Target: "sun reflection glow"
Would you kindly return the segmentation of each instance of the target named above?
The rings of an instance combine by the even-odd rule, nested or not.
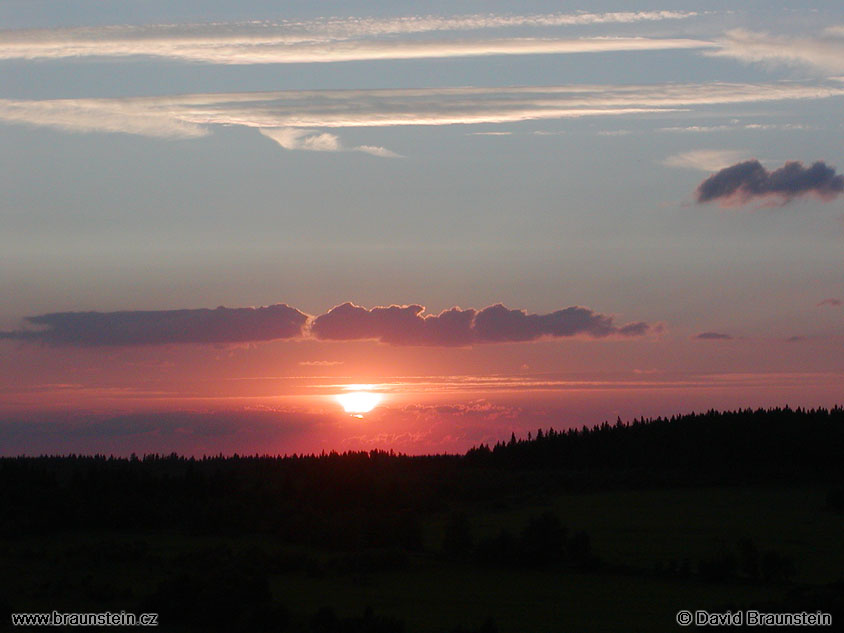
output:
[[[383,397],[381,394],[365,391],[354,391],[347,393],[341,394],[334,396],[346,412],[352,414],[353,417],[362,418],[362,414],[370,411],[376,407],[381,401]]]

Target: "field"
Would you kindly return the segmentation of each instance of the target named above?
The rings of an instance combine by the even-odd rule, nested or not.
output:
[[[586,531],[600,565],[587,570],[564,566],[517,568],[454,559],[443,554],[444,535],[453,512],[431,516],[422,526],[422,548],[412,553],[394,549],[336,550],[288,545],[269,535],[231,536],[192,536],[175,533],[76,533],[46,538],[26,537],[2,542],[3,594],[16,610],[134,610],[139,603],[154,608],[156,588],[177,569],[231,569],[236,574],[266,572],[272,601],[280,614],[277,630],[318,630],[314,614],[328,606],[338,618],[361,622],[368,606],[378,618],[401,620],[407,632],[483,630],[484,623],[501,633],[569,631],[679,631],[673,616],[680,609],[724,610],[743,606],[778,603],[790,593],[838,581],[844,568],[844,516],[827,508],[825,487],[730,486],[722,487],[612,491],[557,495],[502,507],[473,504],[463,508],[474,542],[492,538],[504,529],[517,533],[532,518],[551,510],[570,531]],[[777,550],[794,561],[796,574],[786,582],[734,577],[716,580],[702,578],[696,572],[699,561],[733,547],[742,538],[751,538],[759,550]],[[191,630],[172,626],[163,620],[163,630]],[[205,605],[213,613],[220,605]]]

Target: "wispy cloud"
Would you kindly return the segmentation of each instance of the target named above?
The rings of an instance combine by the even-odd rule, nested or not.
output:
[[[696,190],[697,201],[701,203],[716,201],[722,206],[736,206],[745,204],[755,199],[769,199],[784,204],[799,196],[811,195],[825,201],[832,200],[844,192],[844,175],[837,174],[834,168],[821,161],[817,161],[808,167],[797,161],[790,161],[780,168],[770,172],[764,168],[758,160],[752,159],[724,168],[702,182]]]
[[[842,300],[835,298],[826,298],[818,303],[816,307],[822,307],[826,306],[833,307],[838,307],[842,305]]]
[[[616,325],[612,316],[598,313],[588,308],[576,306],[541,315],[508,308],[499,304],[478,310],[455,307],[435,315],[426,314],[422,305],[376,307],[371,309],[345,303],[315,317],[283,304],[254,308],[191,309],[156,311],[80,312],[50,313],[26,318],[27,327],[11,331],[0,331],[0,339],[86,347],[179,344],[225,344],[303,338],[330,341],[374,340],[393,345],[420,346],[463,346],[486,343],[534,341],[543,338],[585,336],[590,338],[621,337],[640,337],[662,329],[643,322]],[[329,361],[311,361],[316,365],[336,364]]]
[[[750,31],[742,29],[730,30],[723,39],[718,40],[718,48],[704,53],[710,56],[727,57],[748,63],[761,63],[771,65],[799,66],[811,68],[824,73],[844,73],[844,26],[831,26],[818,35],[810,37],[797,37]]]
[[[648,40],[644,38],[616,38],[602,43],[602,38],[569,39],[565,40],[528,38],[459,40],[423,39],[401,39],[403,35],[451,32],[468,32],[510,28],[541,28],[641,23],[684,19],[698,15],[693,12],[663,11],[516,15],[409,16],[394,18],[331,18],[301,21],[95,27],[0,31],[0,59],[57,59],[61,58],[151,56],[185,61],[228,64],[296,63],[510,54],[567,53],[660,48],[699,48],[713,44],[682,39],[666,40]]]
[[[50,127],[77,132],[121,132],[159,137],[187,138],[205,135],[211,125],[243,126],[261,129],[304,128],[376,127],[417,125],[496,124],[524,121],[671,112],[700,106],[830,98],[844,95],[844,84],[837,82],[808,83],[782,82],[751,84],[713,82],[702,84],[528,86],[524,87],[476,88],[471,87],[422,89],[284,91],[252,93],[202,94],[158,97],[97,99],[18,100],[0,99],[0,121]],[[273,132],[286,143],[309,143],[312,149],[332,145],[331,137],[307,136]]]
[[[697,49],[713,47],[713,43],[701,40],[677,38],[613,37],[576,38],[572,39],[522,37],[516,38],[451,40],[375,40],[290,44],[217,44],[213,46],[195,46],[188,43],[173,44],[165,49],[159,45],[152,47],[136,47],[136,52],[125,54],[173,58],[185,61],[221,64],[292,64],[463,57],[503,55],[571,54],[655,50]],[[61,46],[53,49],[55,54],[64,57],[78,57],[81,53],[69,54],[74,48]],[[27,55],[28,59],[48,55]]]
[[[176,103],[168,104],[173,99],[147,98],[131,99],[69,99],[47,100],[18,100],[0,99],[0,121],[54,128],[72,132],[116,132],[163,138],[195,138],[209,134],[206,127],[188,121],[175,112]]]
[[[285,149],[292,150],[323,151],[331,152],[352,151],[362,152],[382,157],[394,158],[401,156],[383,147],[364,145],[353,147],[346,147],[342,145],[338,136],[332,133],[300,128],[259,128],[260,133],[276,142]]]
[[[677,133],[705,133],[731,131],[743,130],[750,131],[769,131],[773,130],[786,131],[798,130],[799,131],[815,129],[811,125],[792,123],[740,123],[736,121],[729,124],[713,125],[703,125],[671,126],[658,128],[658,132]]]
[[[329,367],[343,365],[345,361],[327,360],[311,360],[309,361],[300,361],[298,364],[302,366],[315,367]]]
[[[717,171],[736,162],[746,156],[746,152],[737,150],[695,150],[681,153],[670,156],[662,161],[663,165],[670,167],[693,169],[711,172]]]

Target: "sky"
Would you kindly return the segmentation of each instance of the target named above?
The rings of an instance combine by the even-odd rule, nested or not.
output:
[[[844,119],[844,6],[837,2],[806,2],[790,7],[770,2],[525,2],[245,2],[126,0],[3,0],[0,14],[0,453],[291,453],[380,448],[412,453],[452,452],[534,431],[714,408],[833,405],[842,403],[844,326],[841,250],[844,239]],[[377,406],[367,412],[345,411],[338,394],[377,393]]]

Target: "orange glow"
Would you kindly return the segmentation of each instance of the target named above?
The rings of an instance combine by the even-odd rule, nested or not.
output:
[[[381,394],[365,391],[354,391],[347,393],[335,396],[336,400],[339,402],[346,412],[351,414],[355,417],[361,418],[363,413],[367,413],[376,407],[381,401],[383,397]]]

